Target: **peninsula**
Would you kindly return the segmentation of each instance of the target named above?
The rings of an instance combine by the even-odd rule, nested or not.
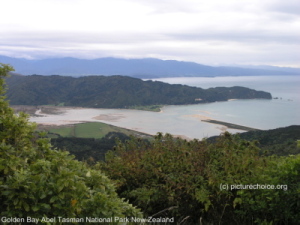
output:
[[[37,75],[25,76],[13,75],[6,79],[8,87],[7,96],[11,105],[48,105],[69,106],[99,108],[130,108],[142,106],[161,105],[178,105],[206,103],[220,101],[226,101],[230,99],[272,99],[271,93],[259,91],[239,86],[229,87],[220,87],[205,89],[197,87],[191,87],[186,85],[172,84],[149,80],[145,81],[137,78],[122,76],[87,76],[78,78],[54,75],[52,76],[43,76]]]

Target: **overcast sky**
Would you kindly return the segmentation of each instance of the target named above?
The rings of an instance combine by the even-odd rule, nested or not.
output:
[[[87,58],[89,59],[105,57],[174,59],[184,61],[190,61],[210,65],[239,64],[290,66],[300,67],[300,5],[299,0],[181,0],[0,0],[1,5],[0,22],[0,55],[38,59],[42,58],[65,57]]]

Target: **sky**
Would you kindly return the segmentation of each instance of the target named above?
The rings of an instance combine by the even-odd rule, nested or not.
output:
[[[0,0],[1,5],[0,22],[0,55],[20,58],[35,59],[67,57],[90,59],[106,57],[131,58],[157,58],[165,60],[171,60],[189,61],[209,65],[267,65],[300,67],[300,7],[299,0],[172,0]]]

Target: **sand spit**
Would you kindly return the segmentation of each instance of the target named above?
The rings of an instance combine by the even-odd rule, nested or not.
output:
[[[224,126],[230,129],[235,129],[242,130],[246,131],[259,130],[259,129],[243,126],[231,123],[224,122],[222,121],[208,119],[206,120],[201,120],[204,122],[212,123]],[[223,129],[222,127],[221,130]]]

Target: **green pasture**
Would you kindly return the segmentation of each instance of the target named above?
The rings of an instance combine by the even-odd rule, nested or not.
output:
[[[110,125],[98,122],[91,122],[87,123],[84,123],[65,126],[61,126],[56,128],[52,128],[46,129],[51,133],[57,134],[63,137],[69,137],[88,138],[101,138],[103,137],[110,132],[119,132],[123,133],[127,135],[134,135],[138,133],[138,132],[133,131],[126,129]]]

